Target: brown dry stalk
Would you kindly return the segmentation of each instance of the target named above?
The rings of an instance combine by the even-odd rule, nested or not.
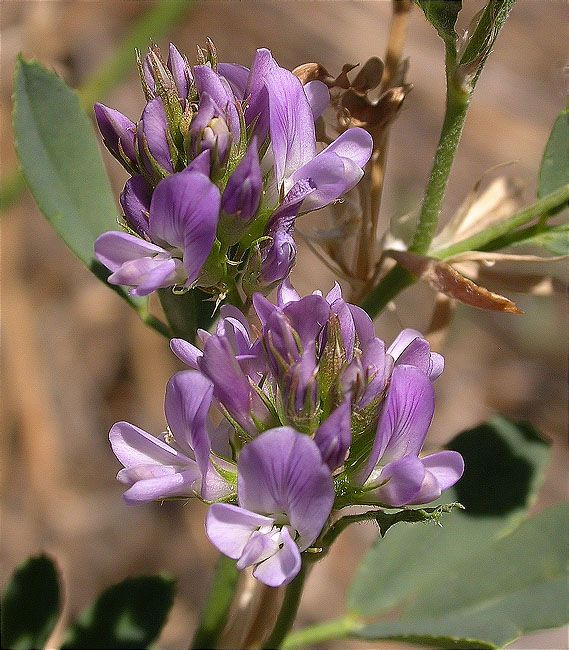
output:
[[[369,200],[363,212],[355,261],[355,265],[357,277],[363,282],[363,289],[353,290],[351,300],[355,302],[362,298],[366,291],[371,269],[375,267],[376,262],[377,234],[378,223],[384,182],[389,129],[389,123],[384,126],[378,139],[374,138],[374,150],[367,169],[362,190],[369,192]],[[385,63],[380,90],[381,94],[391,88],[401,61],[407,28],[409,13],[413,3],[409,0],[392,0],[392,15],[385,58]]]

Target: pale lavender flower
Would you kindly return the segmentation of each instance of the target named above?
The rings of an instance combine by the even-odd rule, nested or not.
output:
[[[463,459],[459,453],[452,451],[442,451],[420,459],[419,455],[434,413],[434,391],[428,375],[415,366],[399,364],[393,370],[387,397],[379,422],[372,451],[363,470],[355,478],[362,485],[367,497],[385,505],[399,506],[429,502],[439,497],[442,492],[456,483],[464,471]]]
[[[172,351],[192,369],[176,375],[167,388],[166,413],[170,431],[165,444],[127,423],[117,423],[110,432],[113,449],[125,468],[118,477],[129,486],[125,498],[132,502],[195,494],[211,504],[206,523],[208,536],[221,552],[237,560],[238,568],[253,566],[253,575],[269,586],[279,586],[295,578],[301,563],[300,555],[324,532],[334,503],[334,484],[341,488],[339,507],[356,504],[397,507],[431,502],[461,477],[464,467],[461,455],[451,450],[422,456],[421,452],[434,412],[434,380],[442,368],[442,359],[415,330],[404,330],[389,348],[375,334],[372,321],[360,308],[345,302],[338,284],[324,297],[319,291],[302,298],[287,280],[278,288],[276,305],[257,293],[252,300],[260,322],[260,331],[250,327],[244,315],[235,306],[223,305],[215,332],[198,331],[198,345],[178,339],[171,340]],[[223,416],[218,428],[208,424],[209,412]],[[234,477],[237,470],[237,494]]]
[[[212,399],[213,386],[204,376],[191,371],[179,372],[168,382],[165,400],[165,414],[169,429],[162,440],[127,422],[118,422],[110,429],[109,437],[113,451],[124,467],[117,475],[118,480],[129,487],[123,496],[128,503],[137,503],[176,497],[190,497],[199,495],[205,500],[215,500],[229,496],[234,492],[234,485],[226,480],[227,475],[235,472],[234,467],[226,461],[213,455],[209,429],[214,430],[208,423],[208,414]],[[225,477],[219,473],[218,468],[223,468]]]
[[[146,295],[159,288],[177,285],[188,288],[196,284],[220,296],[242,276],[248,279],[242,283],[250,295],[258,289],[266,289],[287,277],[295,261],[294,223],[297,216],[333,202],[357,183],[371,154],[371,137],[363,129],[351,128],[318,154],[314,123],[329,101],[328,88],[316,80],[304,86],[293,74],[278,65],[268,49],[258,49],[251,69],[231,64],[217,64],[213,51],[209,50],[209,62],[191,67],[172,44],[165,65],[157,48],[153,47],[140,65],[147,102],[137,125],[116,110],[97,104],[94,111],[105,145],[132,175],[120,197],[126,224],[133,238],[138,236],[161,250],[133,246],[125,259],[126,239],[105,233],[95,244],[96,258],[112,272],[111,282],[130,286],[132,295]],[[174,198],[179,195],[201,194],[205,191],[210,206],[202,213]],[[164,233],[164,214],[175,214],[176,228]],[[256,219],[262,220],[256,238],[243,239]],[[196,173],[206,176],[211,187],[203,187],[203,179],[191,180]],[[160,204],[155,203],[155,194],[161,194]],[[169,185],[171,178],[185,178]],[[182,184],[193,189],[185,194]],[[177,191],[164,191],[164,184]]]
[[[236,560],[239,569],[254,565],[253,575],[267,586],[276,587],[289,583],[299,572],[301,564],[300,552],[304,551],[316,540],[330,515],[334,499],[334,490],[329,468],[323,461],[317,446],[313,440],[289,427],[280,427],[265,432],[243,448],[238,463],[238,506],[226,504],[215,504],[210,507],[206,520],[206,531],[213,544],[223,553]]]

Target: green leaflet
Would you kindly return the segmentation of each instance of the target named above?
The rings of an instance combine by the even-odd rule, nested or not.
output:
[[[458,14],[462,8],[462,0],[415,0],[418,5],[423,11],[427,19],[435,28],[447,47],[454,51],[457,35],[455,30],[455,26]]]
[[[453,489],[445,492],[441,501],[458,501],[464,505],[465,511],[456,511],[442,519],[443,527],[417,525],[409,526],[399,524],[390,529],[384,539],[378,539],[362,563],[349,592],[348,605],[350,612],[366,617],[376,617],[407,601],[410,595],[437,583],[441,575],[472,553],[486,546],[512,528],[524,517],[541,482],[543,472],[549,455],[547,446],[530,427],[514,424],[500,417],[490,422],[464,432],[452,441],[449,447],[460,452],[465,459],[466,469],[463,477]]]
[[[59,616],[61,596],[59,586],[57,570],[52,560],[43,555],[28,559],[16,569],[7,587],[2,599],[2,615],[1,619],[2,647],[18,650],[30,650],[44,647],[55,626]]]
[[[173,602],[175,590],[175,581],[168,576],[161,575],[129,578],[103,592],[90,607],[85,610],[67,632],[62,648],[85,649],[90,648],[112,649],[146,648],[156,639],[165,623]]]
[[[560,113],[555,122],[548,140],[543,156],[540,168],[538,190],[537,194],[540,198],[547,195],[565,185],[569,182],[569,106],[566,106]]]
[[[13,117],[16,149],[26,180],[39,208],[75,255],[104,282],[110,273],[94,259],[94,240],[104,231],[116,229],[118,213],[91,124],[81,107],[78,95],[59,77],[34,61],[26,61],[20,57],[17,62],[14,83],[14,106]],[[132,298],[121,287],[112,287],[138,311],[148,301]]]
[[[569,620],[568,606],[569,588],[567,577],[567,551],[569,540],[569,504],[565,503],[551,508],[524,522],[510,534],[496,540],[489,546],[469,556],[457,567],[451,567],[439,576],[436,584],[420,592],[396,623],[378,623],[362,627],[355,635],[368,639],[392,639],[405,640],[437,647],[470,648],[480,647],[499,648],[524,634],[535,630],[560,626]]]

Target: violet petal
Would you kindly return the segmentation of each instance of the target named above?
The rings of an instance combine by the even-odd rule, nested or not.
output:
[[[272,514],[286,513],[291,525],[299,534],[297,541],[300,550],[306,549],[319,535],[330,513],[334,499],[334,491],[330,470],[323,461],[316,443],[310,438],[287,426],[266,431],[244,447],[239,458],[238,467],[238,499],[241,506],[249,510]]]
[[[270,518],[231,504],[213,504],[208,511],[205,524],[207,536],[219,551],[231,558],[238,559],[241,555],[253,531],[262,526],[271,526],[274,520]]]
[[[176,373],[168,382],[166,389],[165,404],[165,413],[170,430],[179,446],[189,455],[194,454],[202,475],[206,476],[211,447],[206,426],[209,409],[213,398],[213,384],[199,372],[189,370]]]
[[[150,212],[150,232],[153,240],[162,240],[183,250],[183,262],[188,275],[187,284],[193,283],[198,277],[202,267],[210,252],[215,239],[220,205],[220,192],[208,177],[198,172],[186,170],[162,180],[157,186],[153,194]]]

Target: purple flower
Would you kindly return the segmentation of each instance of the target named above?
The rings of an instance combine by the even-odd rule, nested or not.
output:
[[[220,297],[239,281],[248,295],[275,285],[287,277],[295,261],[294,227],[297,216],[333,202],[357,183],[371,154],[371,139],[367,131],[351,128],[318,154],[314,122],[330,102],[328,88],[317,80],[303,86],[291,72],[279,66],[268,49],[258,49],[250,70],[235,64],[217,64],[214,48],[202,52],[200,64],[192,67],[171,43],[166,64],[155,45],[139,65],[147,103],[136,125],[119,112],[97,103],[95,112],[104,143],[132,175],[120,197],[128,232],[159,248],[142,253],[133,243],[124,269],[112,250],[113,242],[123,251],[128,240],[108,235],[103,239],[105,246],[98,259],[112,271],[112,283],[130,285],[133,295],[147,295],[156,289],[181,284],[188,287],[195,281]],[[182,206],[171,191],[165,193],[164,184],[190,170],[204,174],[222,197],[220,202],[208,189],[207,196],[213,199],[202,224],[197,224],[199,211],[192,215],[192,206]],[[176,213],[180,228],[164,237],[164,214]],[[181,179],[171,184],[187,198],[196,192],[183,192]],[[154,195],[162,195],[158,213]],[[195,244],[190,240],[189,231],[197,236]],[[165,206],[164,195],[172,205]]]
[[[423,458],[419,457],[434,411],[434,390],[428,376],[416,367],[400,364],[394,368],[386,401],[379,421],[373,448],[364,468],[357,477],[357,482],[363,486],[369,497],[381,503],[394,507],[429,502],[439,497],[442,492],[458,481],[464,470],[463,458],[455,451],[439,452]]]
[[[94,108],[97,123],[106,147],[129,172],[137,168],[135,152],[135,134],[136,128],[133,122],[117,110],[107,107],[103,104],[97,103]]]
[[[343,401],[328,417],[321,425],[316,432],[314,437],[314,441],[319,448],[324,461],[332,472],[343,465],[352,440],[351,431],[351,406],[349,398]]]
[[[236,216],[241,221],[247,223],[256,214],[262,194],[262,176],[258,154],[257,141],[254,137],[245,155],[230,177],[222,197],[222,208],[225,213]]]
[[[152,189],[148,184],[142,175],[136,175],[127,181],[120,196],[120,201],[128,226],[134,230],[140,236],[147,239],[149,238],[149,225],[150,207],[152,196]]]
[[[162,441],[125,422],[116,423],[109,433],[113,450],[124,466],[117,478],[128,486],[124,499],[131,503],[194,495],[211,504],[205,528],[213,544],[223,553],[236,560],[238,568],[253,567],[253,576],[271,587],[289,583],[301,568],[301,553],[311,546],[325,529],[334,504],[336,483],[340,491],[338,507],[363,504],[396,508],[433,501],[458,480],[465,469],[461,455],[448,450],[421,457],[422,447],[435,410],[433,379],[442,367],[442,357],[431,352],[426,341],[415,330],[404,330],[389,348],[375,335],[370,318],[358,308],[345,302],[338,284],[324,297],[319,291],[301,298],[287,279],[278,289],[276,305],[257,293],[252,300],[260,322],[260,330],[250,327],[244,315],[235,306],[223,305],[214,333],[198,330],[198,345],[175,338],[170,345],[175,354],[192,369],[175,375],[166,389],[165,410],[169,430]],[[155,255],[154,244],[133,237]],[[210,415],[220,424],[213,428]]]
[[[187,371],[175,374],[167,385],[165,401],[165,413],[169,429],[164,441],[126,422],[118,422],[110,429],[109,437],[113,451],[124,467],[117,475],[117,479],[129,487],[123,496],[128,503],[146,502],[174,497],[189,497],[199,495],[206,500],[214,500],[226,497],[234,491],[234,486],[218,472],[212,460],[207,418],[212,399],[213,386],[207,379],[198,373]],[[230,463],[217,457],[215,464],[227,473],[233,471]]]
[[[396,364],[403,364],[415,366],[421,370],[430,377],[433,382],[443,372],[444,366],[444,358],[440,354],[431,352],[429,343],[423,338],[419,332],[413,329],[404,329],[398,336],[388,349],[388,353],[393,359]]]
[[[191,169],[168,177],[159,183],[151,197],[148,233],[151,239],[161,245],[150,243],[128,234],[111,231],[104,233],[95,241],[95,252],[97,259],[113,272],[109,279],[110,283],[130,286],[132,295],[145,296],[159,288],[179,284],[190,286],[195,282],[212,248],[215,237],[221,197],[218,189],[207,176]]]
[[[168,122],[164,106],[160,98],[154,98],[147,103],[136,129],[136,142],[138,158],[142,164],[141,170],[154,184],[174,171],[174,165],[172,159],[172,153],[169,142],[168,129]]]
[[[213,544],[223,553],[236,560],[239,569],[254,565],[253,575],[266,585],[276,587],[289,583],[299,572],[301,564],[300,552],[306,550],[316,539],[322,530],[330,514],[334,499],[334,488],[329,468],[323,461],[317,446],[313,440],[288,426],[269,430],[251,442],[242,450],[238,464],[238,506],[226,504],[215,504],[211,506],[206,519],[206,531]]]

